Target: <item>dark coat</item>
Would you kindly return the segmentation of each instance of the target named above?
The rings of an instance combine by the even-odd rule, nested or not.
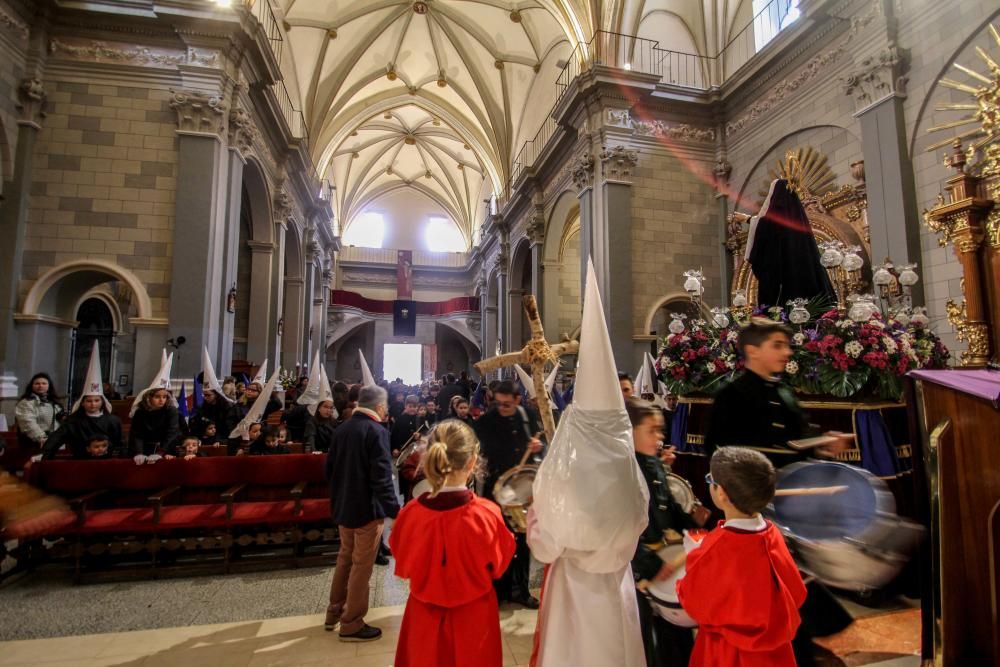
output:
[[[392,479],[392,461],[389,448],[389,434],[383,425],[363,413],[357,412],[334,431],[326,463],[326,474],[330,483],[331,499],[331,517],[334,523],[345,528],[360,528],[374,521],[388,517],[395,518],[400,510]]]
[[[148,456],[166,450],[175,443],[175,439],[180,435],[177,409],[168,404],[159,410],[149,411],[141,407],[136,412],[131,421],[129,437],[129,452],[131,456],[142,454]]]
[[[306,451],[327,451],[329,447],[329,437],[327,436],[325,440],[318,439],[319,434],[322,429],[327,427],[332,431],[336,425],[336,420],[332,418],[328,419],[323,419],[315,415],[308,415],[308,420],[305,425],[304,436],[301,440],[305,446]],[[291,441],[296,441],[293,437]]]
[[[742,446],[758,449],[778,467],[805,458],[806,454],[790,448],[786,442],[813,434],[805,415],[800,408],[792,390],[779,381],[767,380],[751,371],[745,370],[736,379],[720,391],[715,398],[709,418],[704,447],[706,455],[710,457],[718,446]]]
[[[81,409],[67,418],[60,428],[47,439],[42,451],[43,458],[48,459],[53,457],[61,446],[65,445],[74,458],[86,458],[86,442],[93,436],[98,435],[106,437],[109,443],[108,454],[110,458],[123,454],[122,427],[120,419],[115,415],[103,413],[97,417],[90,417]]]
[[[485,460],[487,471],[484,489],[484,496],[493,499],[493,487],[500,476],[512,467],[518,465],[527,448],[531,434],[541,431],[536,413],[525,408],[523,413],[519,409],[512,417],[502,417],[496,409],[492,408],[474,423],[474,428],[481,445],[482,456]]]
[[[403,413],[398,416],[395,420],[392,427],[390,441],[392,452],[402,448],[422,423],[416,414],[410,415]]]
[[[445,385],[441,390],[437,398],[438,406],[438,416],[442,419],[447,418],[450,411],[450,404],[452,399],[456,396],[462,396],[468,399],[469,395],[468,390],[464,387],[456,382],[456,383]]]
[[[312,418],[308,411],[308,405],[296,405],[282,414],[282,421],[287,427],[290,441],[295,442],[305,442],[307,425]]]

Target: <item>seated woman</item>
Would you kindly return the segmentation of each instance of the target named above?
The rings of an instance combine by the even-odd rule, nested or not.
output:
[[[76,408],[57,431],[52,434],[43,447],[42,454],[43,459],[51,459],[64,444],[75,458],[84,458],[87,442],[95,436],[100,436],[108,443],[108,457],[115,457],[123,455],[122,424],[119,418],[110,412],[110,406],[103,395],[84,395],[78,402]]]
[[[139,457],[162,456],[180,433],[177,409],[169,404],[171,399],[170,393],[165,389],[148,390],[143,396],[131,422],[129,437],[129,453],[134,457]]]
[[[22,447],[38,448],[44,446],[51,433],[58,429],[64,410],[48,374],[43,372],[33,375],[15,408],[15,421],[18,431],[18,439]]]
[[[306,451],[328,451],[331,435],[337,424],[333,400],[324,400],[317,403],[315,414],[311,416],[306,423],[304,443]]]
[[[280,444],[278,440],[278,429],[272,426],[264,429],[260,437],[253,441],[249,448],[249,455],[267,455],[290,454],[289,448],[285,445]]]

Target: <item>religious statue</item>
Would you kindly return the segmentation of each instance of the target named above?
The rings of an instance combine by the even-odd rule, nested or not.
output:
[[[229,291],[227,297],[227,303],[226,308],[227,312],[232,313],[236,313],[237,290],[235,282],[232,287]]]

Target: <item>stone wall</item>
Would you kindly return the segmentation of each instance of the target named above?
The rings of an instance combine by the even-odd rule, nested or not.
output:
[[[165,317],[168,306],[176,180],[176,114],[168,107],[169,91],[144,85],[128,86],[100,85],[52,78],[46,79],[49,107],[36,147],[32,188],[21,285],[22,295],[42,272],[67,261],[83,258],[106,260],[131,270],[143,282],[150,297],[154,316]]]
[[[558,340],[564,334],[570,334],[580,325],[582,309],[581,284],[580,269],[581,265],[580,250],[580,235],[578,230],[566,239],[559,265],[551,267],[546,266],[544,270],[558,270],[558,285],[556,297],[558,301],[558,330],[550,333],[548,337],[552,340]]]
[[[17,123],[18,114],[16,106],[18,98],[18,88],[24,76],[24,55],[28,42],[28,27],[6,3],[0,2],[0,61],[0,193],[6,182],[10,180],[16,148],[18,128]]]

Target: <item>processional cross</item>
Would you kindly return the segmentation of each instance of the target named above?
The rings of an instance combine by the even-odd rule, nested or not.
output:
[[[545,337],[535,297],[529,294],[523,297],[523,305],[531,329],[531,338],[520,351],[503,354],[480,361],[473,366],[482,375],[520,363],[529,364],[544,430],[549,442],[552,441],[555,425],[551,404],[545,385],[544,365],[548,362],[558,363],[561,356],[578,354],[579,341],[569,340],[550,346]]]

